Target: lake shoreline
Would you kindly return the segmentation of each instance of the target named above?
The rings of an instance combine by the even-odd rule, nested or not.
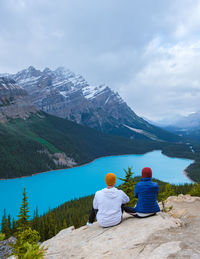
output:
[[[25,187],[29,198],[30,208],[30,214],[32,215],[37,206],[39,214],[45,213],[50,208],[54,208],[65,202],[87,196],[93,194],[98,190],[105,188],[105,177],[106,173],[111,172],[115,173],[117,177],[117,186],[121,183],[120,178],[124,178],[125,174],[124,169],[131,166],[135,176],[141,176],[142,168],[148,166],[152,168],[154,178],[164,182],[168,182],[171,184],[178,185],[187,183],[189,184],[193,183],[182,173],[187,166],[193,162],[192,160],[168,157],[157,150],[143,155],[144,154],[131,155],[127,154],[119,156],[106,156],[94,160],[94,162],[85,164],[68,170],[63,169],[59,171],[48,171],[49,173],[40,173],[35,176],[37,177],[24,177],[21,179],[18,178],[11,181],[0,180],[0,187],[1,191],[4,195],[4,199],[0,199],[0,217],[3,216],[3,208],[5,208],[8,213],[15,217],[18,215],[19,205],[21,201],[21,194]]]
[[[61,170],[65,170],[69,169],[76,168],[88,165],[94,162],[98,159],[109,157],[118,156],[136,155],[141,156],[139,155],[144,155],[151,152],[158,151],[162,151],[160,150],[155,150],[151,151],[139,154],[128,154],[130,153],[126,154],[112,155],[98,157],[89,162],[79,165],[76,165],[72,167],[63,168],[47,171],[37,173],[29,174],[31,175],[17,177],[11,178],[0,178],[0,181],[9,180],[19,179],[23,178],[32,177],[37,175],[42,174],[53,172],[59,171]]]
[[[192,183],[195,183],[195,181],[189,177],[187,170],[187,169],[190,165],[184,169],[182,173],[183,173],[183,175],[189,179]],[[194,162],[190,164],[192,164],[195,162],[193,161]]]
[[[62,168],[48,171],[40,172],[31,174],[31,175],[24,176],[11,178],[0,178],[0,181],[11,180],[21,179],[29,177],[31,177],[42,174],[53,172],[64,170],[86,166],[94,162],[99,159],[109,157],[118,156],[137,155],[139,156],[144,155],[148,153],[154,152],[156,151],[160,151],[162,155],[173,158],[177,158],[176,157],[172,157],[165,154],[163,152],[161,149],[157,150],[158,149],[146,152],[139,154],[121,154],[115,155],[101,156],[96,158],[89,162],[82,164],[73,166],[73,167]],[[194,182],[188,175],[186,170],[187,170],[188,167],[195,162],[195,160],[191,160],[192,162],[189,166],[185,168],[182,172],[185,177],[193,182]],[[179,158],[182,159],[187,159],[185,158]]]

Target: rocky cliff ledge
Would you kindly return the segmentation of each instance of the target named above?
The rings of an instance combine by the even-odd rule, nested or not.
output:
[[[200,258],[200,250],[199,246],[200,238],[200,197],[192,197],[188,195],[179,195],[178,197],[174,196],[167,199],[165,206],[173,208],[167,213],[159,213],[155,216],[144,219],[137,219],[125,213],[123,221],[120,225],[110,228],[102,228],[96,223],[89,227],[85,226],[75,230],[73,227],[63,230],[51,239],[44,242],[43,245],[48,248],[46,256],[47,259],[82,258],[93,258],[97,259],[104,258],[132,258],[143,259],[148,258],[152,259],[169,258]]]
[[[6,123],[9,119],[15,119],[20,118],[24,119],[28,118],[31,114],[38,112],[38,108],[37,108],[32,104],[26,91],[18,85],[16,83],[14,80],[8,78],[0,77],[0,122]]]

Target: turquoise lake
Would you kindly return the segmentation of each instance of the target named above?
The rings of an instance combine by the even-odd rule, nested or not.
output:
[[[39,174],[33,176],[15,179],[5,180],[0,180],[0,188],[1,192],[0,199],[0,219],[2,218],[4,207],[6,212],[11,214],[11,217],[16,217],[19,212],[19,208],[21,203],[23,188],[25,187],[27,192],[31,215],[31,217],[37,205],[38,206],[39,214],[48,211],[49,208],[53,208],[63,203],[72,199],[77,198],[95,193],[99,189],[105,188],[105,184],[104,180],[106,173],[111,172],[115,173],[119,177],[123,177],[125,174],[123,170],[125,168],[131,167],[136,176],[141,174],[142,168],[147,166],[152,168],[154,178],[175,184],[184,183],[192,183],[188,178],[184,176],[183,171],[188,165],[192,163],[192,160],[175,158],[170,158],[164,155],[162,155],[160,151],[155,151],[142,155],[131,155],[113,156],[100,158],[88,164],[82,166],[69,169],[65,169]],[[117,179],[117,186],[122,182]]]

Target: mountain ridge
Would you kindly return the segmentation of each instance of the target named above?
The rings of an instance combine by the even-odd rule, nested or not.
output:
[[[88,84],[88,83],[81,75],[77,75],[70,71],[62,67],[53,70],[46,68],[42,71],[38,70],[31,66],[29,68],[8,76],[10,78],[27,91],[33,104],[43,111],[52,115],[67,119],[86,126],[94,128],[102,132],[114,135],[124,136],[130,138],[147,139],[151,139],[159,141],[180,141],[180,138],[171,133],[152,125],[137,115],[135,113],[120,96],[119,94],[106,85],[93,86]]]
[[[176,120],[169,122],[167,123],[169,124],[161,125],[157,125],[164,129],[177,135],[181,136],[184,141],[187,142],[192,142],[193,144],[197,142],[199,143],[200,141],[200,111],[197,111],[197,112],[190,114],[187,116],[178,116]]]

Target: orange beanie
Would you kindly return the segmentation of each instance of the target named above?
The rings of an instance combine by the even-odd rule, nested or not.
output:
[[[108,173],[105,177],[105,181],[108,186],[111,186],[115,185],[116,181],[116,175],[112,173]]]

